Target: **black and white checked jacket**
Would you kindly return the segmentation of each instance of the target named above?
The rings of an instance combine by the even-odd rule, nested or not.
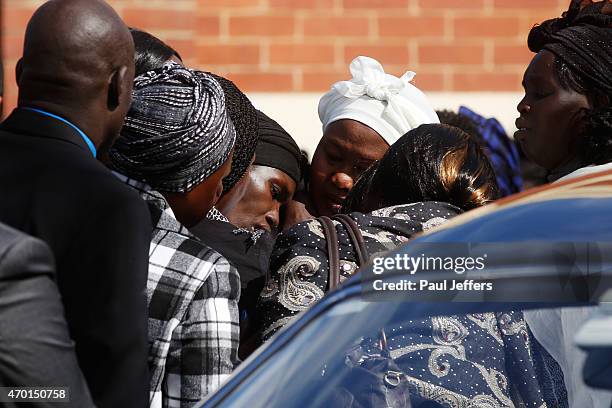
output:
[[[221,255],[201,242],[177,221],[164,197],[146,185],[116,173],[121,180],[137,190],[148,205],[152,216],[153,232],[149,256],[149,269],[147,291],[149,319],[149,355],[151,407],[190,408],[220,386],[238,364],[239,326],[238,302],[240,294],[240,279],[237,270]]]

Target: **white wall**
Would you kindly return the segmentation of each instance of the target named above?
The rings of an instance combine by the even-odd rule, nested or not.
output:
[[[321,136],[321,126],[317,112],[318,101],[322,94],[316,93],[249,93],[249,97],[257,107],[281,124],[296,140],[299,145],[308,152],[311,157]],[[516,129],[514,123],[517,116],[516,106],[522,97],[522,93],[501,92],[491,93],[467,93],[428,92],[428,96],[435,109],[445,109],[458,110],[459,106],[463,105],[486,117],[496,117],[511,136]]]

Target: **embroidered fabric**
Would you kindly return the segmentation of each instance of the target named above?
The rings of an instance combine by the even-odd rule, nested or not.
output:
[[[233,231],[234,235],[247,234],[251,244],[255,244],[261,237],[265,232],[264,230],[249,229],[236,227]],[[212,207],[207,214],[207,219],[224,222],[231,224],[228,218],[215,207]]]

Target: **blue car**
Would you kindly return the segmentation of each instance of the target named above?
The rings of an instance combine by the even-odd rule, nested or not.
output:
[[[381,398],[385,406],[462,407],[496,407],[527,406],[553,394],[559,406],[593,407],[610,406],[612,391],[588,388],[554,357],[524,326],[523,313],[541,317],[585,312],[590,315],[601,299],[612,300],[612,205],[612,171],[520,194],[456,218],[388,254],[387,258],[422,257],[471,256],[488,255],[485,267],[459,271],[442,268],[417,272],[400,268],[377,270],[375,261],[279,332],[240,366],[230,379],[200,406],[207,407],[267,407],[380,406]],[[596,352],[603,369],[590,371],[589,383],[612,389],[611,378],[597,378],[610,372],[612,345],[599,341]],[[529,384],[542,368],[520,364],[535,357],[534,352],[548,369],[547,374],[558,374],[563,379],[553,379],[534,395]],[[434,327],[432,344],[402,346],[401,335],[431,337],[431,327],[416,335],[414,328],[432,320]],[[508,359],[507,349],[515,353],[512,364],[528,373],[521,378],[505,372],[503,364],[490,359]],[[465,346],[461,342],[474,328],[492,335]],[[488,325],[493,317],[504,338]],[[481,383],[493,393],[479,395]],[[485,350],[470,362],[467,354],[478,355],[478,347]],[[568,355],[580,355],[578,347],[570,344],[573,348]],[[486,354],[489,341],[496,352]],[[364,372],[364,361],[375,362]],[[409,357],[402,365],[400,356]],[[436,324],[443,328],[436,333]]]

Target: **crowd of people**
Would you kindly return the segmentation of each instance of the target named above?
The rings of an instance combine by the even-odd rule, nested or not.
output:
[[[180,52],[147,32],[128,27],[104,0],[50,0],[36,10],[26,29],[23,55],[17,66],[18,106],[0,125],[0,327],[0,386],[69,386],[72,407],[192,407],[218,388],[249,354],[337,285],[349,278],[371,257],[392,249],[456,216],[522,190],[530,181],[522,178],[520,151],[498,122],[463,107],[457,112],[436,111],[424,93],[412,84],[415,72],[393,77],[375,59],[360,55],[350,63],[350,78],[331,85],[317,106],[324,133],[310,162],[287,131],[253,104],[231,80],[184,64]],[[518,105],[516,141],[527,158],[546,170],[546,181],[551,183],[612,168],[612,2],[571,1],[567,12],[532,28],[527,47],[536,54],[524,73],[525,96]],[[530,377],[518,391],[526,406],[568,407],[566,388],[573,379],[556,376],[558,366],[538,332],[546,316],[517,313],[513,317],[535,340],[529,343],[504,332]],[[501,395],[467,366],[464,374],[493,398],[509,401],[517,396]],[[335,231],[340,277],[332,277],[329,226]],[[549,375],[540,376],[528,362],[541,357]],[[343,228],[348,223],[361,231],[362,244]],[[455,393],[465,392],[459,385],[446,384]],[[491,328],[504,326],[493,317]],[[426,359],[405,364],[427,364]],[[429,341],[415,336],[410,342]]]

